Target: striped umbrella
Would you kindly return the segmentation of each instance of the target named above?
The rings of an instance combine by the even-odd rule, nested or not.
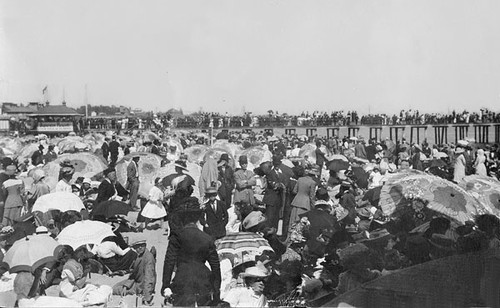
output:
[[[260,235],[250,232],[240,232],[236,233],[232,233],[228,234],[215,242],[217,251],[220,254],[226,253],[233,254],[239,254],[245,252],[254,252],[261,253],[266,250],[274,251],[269,244],[267,240]]]

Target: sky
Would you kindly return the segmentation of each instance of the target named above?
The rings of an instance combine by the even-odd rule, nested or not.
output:
[[[119,105],[156,111],[181,108],[184,112],[207,111],[235,114],[246,112],[262,114],[270,110],[292,114],[310,111],[356,110],[360,113],[396,113],[403,109],[418,109],[423,112],[478,111],[483,107],[500,112],[500,1],[494,0],[376,0],[145,0],[0,0],[0,101],[20,103],[48,99],[54,104],[60,104],[63,99],[73,108],[88,103],[94,105]],[[44,97],[41,90],[46,86],[48,90]]]

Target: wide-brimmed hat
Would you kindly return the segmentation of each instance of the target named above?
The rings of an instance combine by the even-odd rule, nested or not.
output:
[[[219,164],[222,160],[223,161],[229,162],[229,155],[226,153],[222,153],[219,159]]]
[[[40,226],[36,228],[35,233],[38,234],[48,234],[49,232],[49,230],[44,226]]]
[[[372,216],[372,213],[369,208],[365,207],[361,208],[356,209],[358,216],[364,217],[368,218]]]
[[[64,265],[63,267],[63,271],[68,270],[71,274],[71,276],[67,276],[72,283],[73,282],[83,277],[83,267],[80,263],[73,259],[69,259]]]
[[[61,173],[64,175],[71,175],[75,173],[75,168],[72,166],[65,166],[61,168]]]
[[[248,164],[248,159],[246,155],[243,155],[239,157],[239,163],[240,165],[244,164]]]
[[[248,214],[246,218],[244,219],[242,223],[242,227],[247,230],[248,229],[258,225],[259,224],[265,221],[266,221],[266,217],[264,215],[261,211],[252,211],[252,212]]]
[[[279,155],[273,155],[272,160],[273,165],[276,164],[281,163],[282,161],[282,157]]]
[[[420,151],[422,151],[422,149],[420,145],[418,144],[414,144],[413,146]]]
[[[370,250],[369,249],[366,245],[359,243],[352,245],[345,248],[339,251],[339,258],[341,261],[345,261],[354,256],[361,253],[366,253]]]
[[[39,181],[46,176],[45,172],[41,169],[35,169],[33,172],[33,173],[32,177],[35,182]]]
[[[393,235],[387,231],[387,229],[383,228],[385,229],[379,229],[368,233],[368,237],[369,238],[363,239],[359,242],[362,242],[367,245],[379,243],[383,242],[389,239],[394,237],[394,235]]]
[[[109,173],[116,172],[115,168],[113,167],[109,167],[103,171],[104,176],[107,176]]]
[[[263,267],[257,266],[254,266],[247,268],[244,273],[241,273],[241,277],[246,278],[250,277],[255,278],[264,278],[269,276],[269,272],[266,271]]]
[[[215,194],[215,196],[218,192],[216,187],[208,187],[205,192],[205,195],[211,195]]]
[[[464,148],[460,147],[458,147],[455,149],[455,153],[458,154],[460,154],[465,152]]]
[[[189,169],[187,169],[184,161],[177,160],[176,162],[175,160],[174,166],[175,168],[179,168],[186,171]]]
[[[146,239],[139,237],[137,238],[135,238],[131,241],[130,246],[133,246],[146,245],[147,242]]]
[[[306,169],[306,173],[311,175],[315,175],[316,176],[320,174],[320,171],[319,166],[315,165],[311,166],[310,168]]]

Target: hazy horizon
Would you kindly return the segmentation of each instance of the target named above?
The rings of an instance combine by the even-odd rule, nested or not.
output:
[[[500,2],[455,0],[431,1],[388,0],[374,1],[348,0],[240,0],[153,0],[149,1],[45,0],[0,0],[0,102],[27,103],[31,101],[43,101],[42,89],[47,85],[49,101],[59,105],[64,96],[68,106],[76,108],[87,102],[93,105],[114,105],[156,111],[166,111],[171,108],[182,109],[186,114],[200,110],[234,114],[240,114],[244,111],[262,114],[271,109],[280,113],[299,114],[303,111],[357,110],[360,114],[375,113],[397,114],[401,109],[417,109],[425,113],[445,113],[452,110],[478,111],[482,107],[500,111]]]

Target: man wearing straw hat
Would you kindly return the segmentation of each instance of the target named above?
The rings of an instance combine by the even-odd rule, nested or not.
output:
[[[155,257],[151,251],[147,249],[146,240],[142,238],[136,238],[131,243],[131,247],[137,252],[137,257],[132,265],[131,275],[127,279],[119,282],[113,286],[113,294],[122,296],[129,295],[142,295],[142,304],[149,306],[153,304],[153,297],[156,281],[156,262]]]
[[[225,206],[224,202],[218,199],[218,193],[216,187],[209,187],[205,192],[205,196],[208,200],[204,204],[204,212],[200,223],[204,226],[204,232],[210,235],[215,239],[223,238],[226,234],[226,226],[228,222],[228,213]]]

